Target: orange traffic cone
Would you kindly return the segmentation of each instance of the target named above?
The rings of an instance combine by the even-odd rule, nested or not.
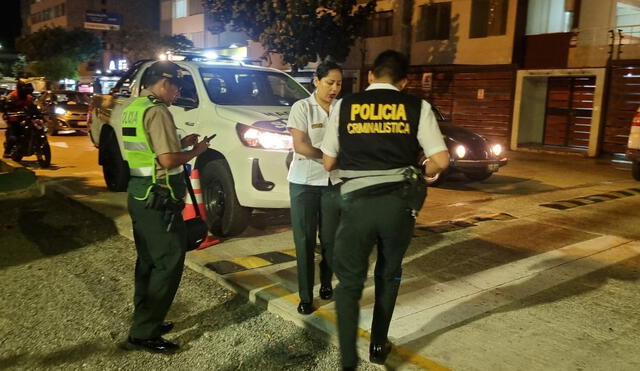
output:
[[[189,177],[195,196],[196,201],[198,204],[199,213],[202,220],[206,221],[206,214],[202,196],[202,192],[200,182],[199,173],[198,169],[193,169]],[[187,194],[184,201],[185,203],[185,207],[183,213],[183,219],[186,220],[197,217],[197,213],[190,197]],[[213,236],[209,233],[203,242],[194,250],[200,250],[211,246],[220,243],[221,241]]]

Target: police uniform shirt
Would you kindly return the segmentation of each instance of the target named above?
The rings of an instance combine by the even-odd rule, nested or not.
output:
[[[423,99],[417,133],[417,139],[424,152],[425,156],[429,157],[439,152],[448,150],[447,149],[434,114],[431,109],[431,105]],[[340,106],[343,100],[339,100],[332,109],[327,125],[324,138],[321,147],[322,152],[330,157],[337,158],[340,150],[339,135]],[[388,89],[399,91],[394,85],[386,83],[373,83],[365,90]]]
[[[298,101],[292,106],[288,120],[287,127],[299,130],[307,134],[311,141],[311,145],[316,148],[320,148],[324,135],[327,121],[329,116],[316,99],[316,94],[315,92],[307,98]],[[324,168],[322,162],[318,159],[309,158],[298,153],[294,153],[294,157],[289,170],[288,177],[289,182],[297,184],[325,186],[328,185],[329,173]],[[335,99],[330,106],[330,112],[333,112],[336,101]]]
[[[143,121],[143,125],[152,149],[157,156],[167,153],[181,152],[181,144],[177,134],[177,129],[172,116],[166,105],[162,104],[148,109],[145,113]],[[160,179],[164,178],[167,170],[161,166],[156,157],[156,177]],[[183,167],[179,167],[170,170],[171,175],[180,173]],[[151,91],[144,89],[139,96],[144,96],[154,95]]]

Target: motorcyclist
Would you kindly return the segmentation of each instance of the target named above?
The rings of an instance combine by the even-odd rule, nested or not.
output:
[[[10,157],[11,151],[16,142],[21,130],[20,123],[8,119],[8,114],[15,112],[24,112],[30,115],[37,115],[39,112],[34,103],[33,95],[32,94],[34,89],[31,83],[18,82],[15,90],[11,91],[5,98],[4,105],[4,119],[7,125],[7,129],[4,146],[4,152],[3,157]]]

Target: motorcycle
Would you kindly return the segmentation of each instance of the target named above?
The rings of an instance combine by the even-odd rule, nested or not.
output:
[[[13,135],[15,136],[13,146],[9,150],[11,159],[17,162],[22,160],[23,157],[35,155],[41,168],[45,168],[49,167],[51,163],[51,149],[46,134],[47,129],[42,119],[34,115],[31,115],[24,112],[6,112],[5,119],[8,125],[13,125],[14,129]]]

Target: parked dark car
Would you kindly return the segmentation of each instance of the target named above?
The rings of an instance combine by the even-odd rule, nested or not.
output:
[[[488,178],[501,167],[507,164],[508,160],[505,155],[505,149],[501,144],[491,142],[484,137],[470,130],[463,127],[453,125],[449,120],[445,118],[437,107],[431,106],[435,115],[449,151],[450,157],[450,165],[445,171],[438,175],[426,181],[431,185],[436,185],[442,181],[451,174],[456,173],[462,173],[469,179],[475,181],[481,181]]]
[[[45,119],[45,123],[51,135],[68,134],[87,133],[87,115],[90,98],[89,94],[80,92],[59,90],[60,91],[46,91],[36,100],[36,104],[42,113]]]

